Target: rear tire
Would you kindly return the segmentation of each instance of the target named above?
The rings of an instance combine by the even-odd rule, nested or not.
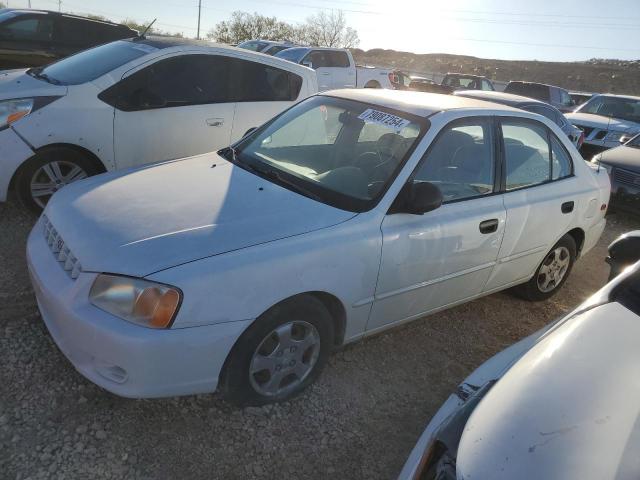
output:
[[[44,208],[52,195],[66,185],[101,172],[100,168],[96,167],[95,163],[85,155],[73,149],[62,147],[55,147],[38,152],[25,163],[16,174],[15,187],[17,198],[24,207],[36,213],[40,213]]]
[[[369,81],[365,86],[364,88],[380,89],[381,87],[380,83],[379,83],[376,81]]]
[[[310,295],[299,295],[272,308],[259,317],[242,335],[230,353],[221,376],[220,386],[226,398],[238,405],[260,405],[283,401],[293,397],[301,392],[319,376],[327,361],[334,341],[333,321],[326,307],[316,298]]]
[[[526,283],[516,286],[513,290],[515,294],[524,299],[530,301],[542,301],[547,299],[554,295],[562,286],[568,277],[571,271],[576,258],[576,254],[577,250],[575,241],[571,235],[566,234],[561,238],[547,254],[537,269],[533,277]]]

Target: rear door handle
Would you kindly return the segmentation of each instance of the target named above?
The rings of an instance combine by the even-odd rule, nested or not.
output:
[[[574,208],[574,202],[572,201],[568,201],[570,202],[566,202],[561,205],[561,209],[562,213],[566,214],[572,212]]]
[[[490,219],[488,220],[482,221],[479,226],[480,233],[485,234],[496,232],[498,227],[499,223],[498,219]]]
[[[215,127],[219,127],[224,125],[224,119],[222,118],[208,118],[210,119],[206,119],[206,124],[209,126]]]

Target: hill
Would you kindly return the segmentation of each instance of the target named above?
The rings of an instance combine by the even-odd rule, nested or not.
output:
[[[498,81],[523,80],[546,83],[563,87],[569,90],[640,95],[640,60],[628,61],[605,59],[593,59],[582,62],[563,62],[519,61],[486,59],[468,56],[445,54],[417,54],[392,50],[374,49],[366,51],[356,49],[352,51],[357,63],[389,66],[414,73],[439,73],[454,72],[479,74]]]

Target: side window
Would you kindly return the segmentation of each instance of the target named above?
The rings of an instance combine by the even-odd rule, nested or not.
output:
[[[350,66],[348,55],[344,52],[338,51],[328,51],[324,53],[327,57],[329,67],[346,68]]]
[[[570,107],[568,106],[572,106],[573,103],[571,98],[569,94],[564,90],[560,90],[560,103],[565,106]]]
[[[550,153],[546,126],[535,122],[522,121],[509,119],[502,119],[502,130],[504,141],[506,169],[506,191],[513,190],[524,187],[543,183],[550,180]]]
[[[231,101],[228,86],[231,61],[228,57],[208,55],[185,55],[159,61],[135,73],[120,83],[116,107],[122,110],[130,111],[214,103],[223,103]]]
[[[558,180],[569,176],[573,174],[573,164],[570,155],[557,137],[552,133],[550,134],[551,142],[552,166],[552,180]]]
[[[474,118],[459,122],[455,122],[444,128],[422,159],[414,175],[414,181],[427,181],[435,184],[441,189],[445,202],[471,198],[489,194],[494,191],[494,146],[492,120],[484,118]]]
[[[305,57],[304,61],[311,61],[314,69],[328,67],[329,65],[325,55],[325,51],[317,50],[316,51],[312,51]]]
[[[51,41],[53,33],[53,19],[44,16],[36,18],[22,18],[0,26],[0,39],[7,40],[33,41],[42,42],[46,42]]]
[[[92,23],[77,19],[63,17],[57,20],[56,25],[55,41],[65,45],[77,47],[87,47],[93,44],[92,38],[94,34],[90,27],[94,27]]]
[[[491,85],[488,81],[483,79],[482,82],[482,90],[492,91],[494,90]]]
[[[231,85],[233,101],[244,102],[281,101],[292,101],[297,99],[302,86],[302,77],[287,71],[256,62],[234,59],[231,78],[235,79]]]

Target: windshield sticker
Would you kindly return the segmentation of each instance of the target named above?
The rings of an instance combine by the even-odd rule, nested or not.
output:
[[[399,131],[411,123],[409,120],[384,112],[373,109],[367,109],[357,117],[367,123],[372,123],[381,125],[392,128]]]
[[[134,44],[133,43],[132,48],[138,50],[148,53],[156,52],[159,49],[155,47],[150,45],[144,44]]]

